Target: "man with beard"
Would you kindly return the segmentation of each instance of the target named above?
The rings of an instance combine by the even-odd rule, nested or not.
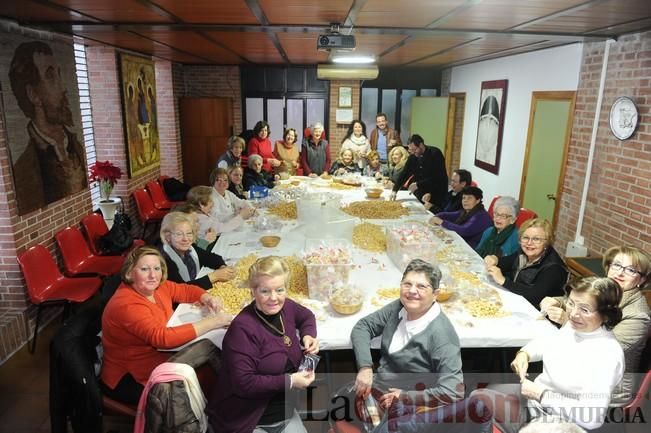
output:
[[[22,214],[66,197],[87,187],[85,156],[84,148],[78,139],[73,128],[73,121],[64,83],[62,82],[61,71],[50,47],[45,43],[37,41],[20,44],[16,49],[11,62],[9,76],[12,89],[20,108],[30,120],[27,126],[29,141],[24,151],[13,164],[14,180],[19,209]]]

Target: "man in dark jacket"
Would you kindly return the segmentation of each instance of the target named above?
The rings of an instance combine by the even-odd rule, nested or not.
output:
[[[410,137],[408,148],[410,155],[403,170],[393,188],[391,199],[395,199],[398,189],[412,176],[408,189],[421,201],[424,194],[429,194],[432,205],[432,209],[439,211],[443,208],[447,192],[448,180],[445,163],[445,159],[442,153],[438,148],[431,146],[426,146],[422,137],[417,134],[415,134]]]

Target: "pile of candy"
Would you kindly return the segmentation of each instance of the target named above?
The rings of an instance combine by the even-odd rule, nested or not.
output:
[[[327,302],[329,297],[329,292],[332,287],[342,287],[348,283],[350,270],[353,267],[350,250],[348,248],[340,246],[329,246],[323,245],[306,252],[303,257],[307,273],[307,279],[310,298]]]
[[[411,260],[418,258],[430,263],[436,263],[436,257],[435,253],[437,249],[436,243],[436,239],[426,225],[416,223],[397,226],[387,230],[387,254],[391,259],[398,269],[404,269]]]

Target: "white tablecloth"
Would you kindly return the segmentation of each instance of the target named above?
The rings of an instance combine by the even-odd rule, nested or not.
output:
[[[520,347],[536,337],[556,332],[556,328],[545,320],[541,320],[539,311],[521,297],[494,285],[498,290],[504,310],[509,313],[505,317],[487,318],[475,318],[451,305],[441,304],[452,321],[459,336],[462,347]],[[355,266],[351,273],[351,282],[365,291],[365,302],[360,312],[349,316],[343,316],[336,313],[325,303],[308,300],[303,303],[314,311],[318,321],[318,336],[322,350],[351,348],[350,332],[355,323],[362,317],[378,309],[376,289],[398,287],[402,274],[385,253],[371,253],[354,247],[353,256]],[[275,248],[264,248],[258,240],[264,233],[255,231],[249,223],[234,232],[222,234],[213,251],[221,255],[230,264],[249,254],[290,256],[299,255],[304,250],[306,242],[306,229],[313,236],[313,227],[302,226],[296,221],[284,221],[281,229],[274,231],[281,236],[281,241]],[[483,261],[455,232],[448,232],[454,242],[450,247],[454,252],[440,259],[439,265],[443,273],[443,278],[454,292],[456,284],[449,269],[462,269],[475,272],[485,283],[489,281],[483,267]],[[401,221],[426,221],[431,215],[407,192],[401,191],[397,197],[410,209],[410,215],[401,217]],[[343,202],[362,200],[365,195],[361,188],[353,190],[331,190],[320,187],[306,187],[311,191],[321,192],[325,190],[339,194]],[[185,311],[185,315],[176,313],[169,324],[178,324],[198,320],[199,316]],[[224,330],[211,333],[211,338],[220,346]],[[395,224],[398,220],[368,220],[378,225]],[[385,191],[383,196],[388,197],[390,191]]]

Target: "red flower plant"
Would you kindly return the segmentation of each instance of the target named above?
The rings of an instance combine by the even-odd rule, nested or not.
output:
[[[117,167],[108,161],[100,162],[102,161],[96,161],[90,168],[90,181],[108,182],[112,187],[116,184],[118,179],[120,179],[122,175],[121,168]]]

